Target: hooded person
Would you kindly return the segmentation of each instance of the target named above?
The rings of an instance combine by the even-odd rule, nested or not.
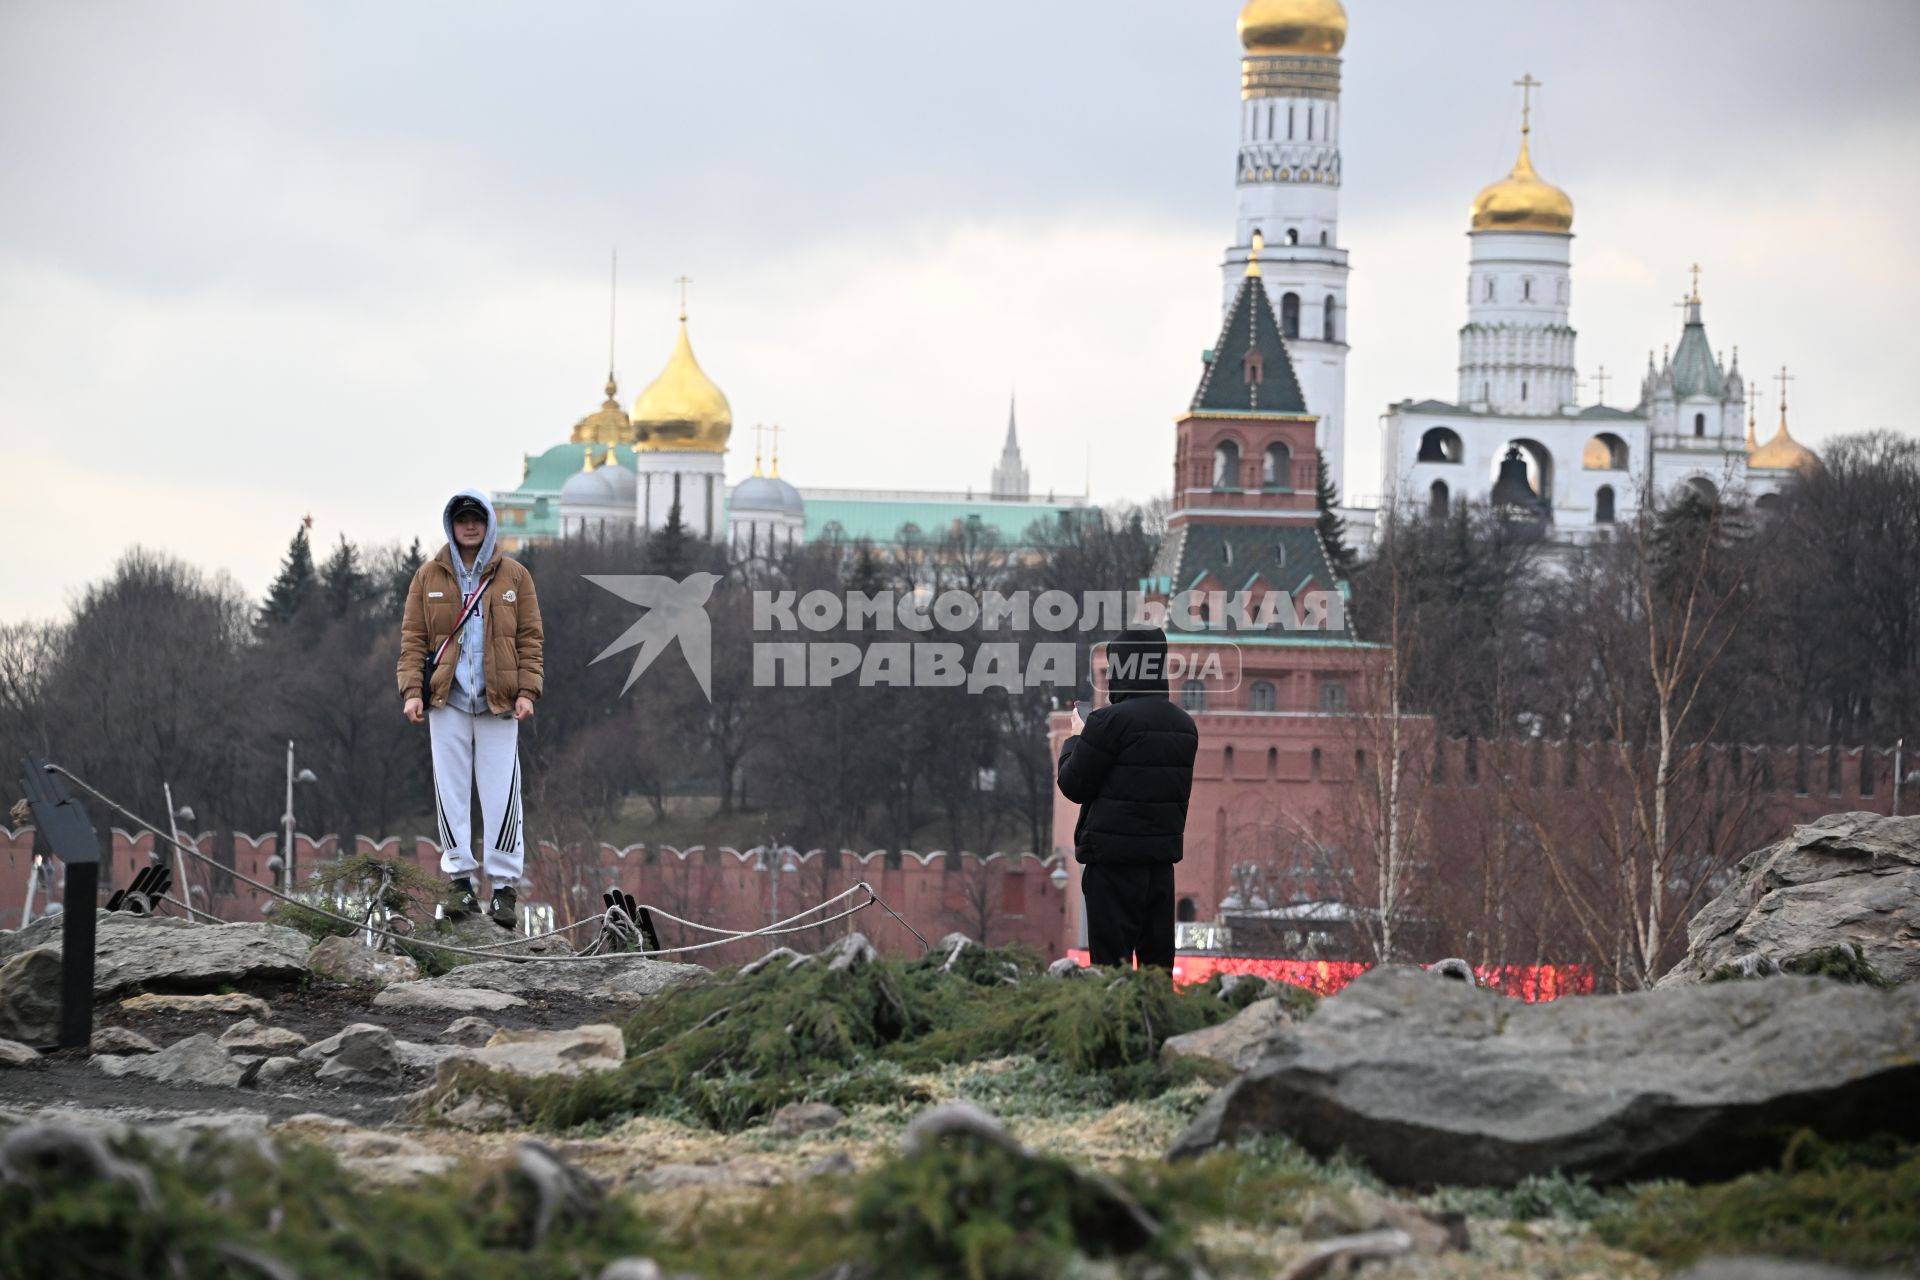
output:
[[[1075,828],[1075,858],[1086,867],[1082,875],[1090,959],[1096,965],[1140,963],[1171,969],[1174,959],[1175,888],[1173,867],[1181,860],[1198,738],[1193,718],[1169,698],[1167,636],[1158,628],[1127,629],[1107,645],[1109,701],[1082,721],[1076,707],[1070,735],[1060,749],[1057,778],[1062,795],[1081,806]]]
[[[524,828],[517,746],[518,721],[530,716],[543,690],[543,627],[532,576],[519,562],[496,553],[497,522],[490,500],[480,490],[462,489],[445,504],[442,517],[448,543],[413,574],[404,609],[396,678],[408,721],[429,724],[441,866],[450,879],[443,911],[453,920],[480,913],[473,874],[482,869],[492,885],[487,914],[505,929],[518,927],[517,888],[524,866]],[[477,853],[472,829],[471,796],[480,795],[483,840]]]

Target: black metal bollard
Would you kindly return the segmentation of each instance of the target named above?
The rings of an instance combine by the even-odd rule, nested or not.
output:
[[[66,869],[62,933],[62,989],[58,1047],[86,1046],[90,1043],[94,1000],[96,925],[100,854],[97,835],[87,815],[57,774],[50,772],[43,757],[28,756],[21,781],[39,833]]]

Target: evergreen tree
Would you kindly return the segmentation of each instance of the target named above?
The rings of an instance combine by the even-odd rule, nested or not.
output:
[[[397,565],[387,585],[388,602],[390,611],[397,616],[403,612],[412,580],[425,559],[419,538],[416,536]]]
[[[259,619],[264,624],[284,624],[291,621],[313,598],[316,587],[316,577],[307,525],[304,521],[292,540],[278,576],[270,589]]]
[[[1347,544],[1345,520],[1338,514],[1339,496],[1337,487],[1330,478],[1323,451],[1316,449],[1318,464],[1318,483],[1317,502],[1319,513],[1317,528],[1335,573],[1344,578],[1350,576],[1356,559],[1355,551]]]
[[[330,615],[336,619],[345,617],[356,610],[370,595],[368,578],[360,563],[358,551],[343,533],[337,548],[320,570],[320,590]]]
[[[676,579],[685,577],[689,569],[692,540],[683,520],[680,506],[676,501],[670,509],[666,523],[649,538],[647,545],[647,561],[651,573]]]

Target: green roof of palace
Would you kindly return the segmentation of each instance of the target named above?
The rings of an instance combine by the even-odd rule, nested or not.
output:
[[[1068,503],[997,502],[991,499],[924,499],[900,500],[804,496],[807,543],[835,538],[851,542],[865,539],[882,546],[900,545],[907,540],[906,530],[911,526],[923,541],[938,541],[976,521],[1002,546],[1023,547],[1050,544],[1058,524],[1097,509]]]

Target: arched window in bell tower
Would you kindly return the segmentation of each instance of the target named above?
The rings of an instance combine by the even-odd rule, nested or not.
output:
[[[1231,440],[1224,440],[1215,446],[1213,487],[1217,489],[1236,489],[1240,487],[1240,454],[1238,444]]]
[[[1704,413],[1696,413],[1694,419],[1694,433],[1695,437],[1704,437],[1706,433],[1706,417]]]
[[[1265,488],[1291,490],[1291,451],[1285,443],[1278,442],[1268,446],[1264,452],[1262,472],[1262,483]]]
[[[1335,300],[1333,295],[1329,294],[1324,300],[1323,311],[1323,341],[1330,343],[1335,342]]]
[[[1289,228],[1285,234],[1285,244],[1289,246],[1297,246],[1299,242],[1299,232],[1297,228]]]
[[[1287,339],[1299,339],[1300,299],[1298,293],[1288,292],[1281,297],[1281,322],[1283,337]]]

